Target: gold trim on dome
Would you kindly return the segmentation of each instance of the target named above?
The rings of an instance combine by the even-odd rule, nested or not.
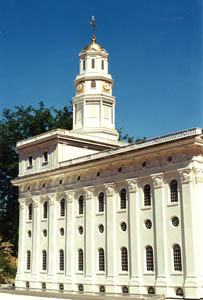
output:
[[[98,44],[93,41],[92,43],[86,46],[83,50],[87,51],[93,49],[97,51],[99,51],[103,50],[103,47],[102,46]]]
[[[84,82],[79,82],[76,86],[76,93],[79,94],[84,92],[84,86],[85,88]]]
[[[103,91],[107,93],[110,93],[111,85],[109,82],[105,81],[103,84]]]

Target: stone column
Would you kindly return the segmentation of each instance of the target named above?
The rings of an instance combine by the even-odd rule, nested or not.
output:
[[[56,273],[56,265],[58,262],[58,256],[56,252],[56,206],[56,194],[54,193],[48,195],[48,207],[49,211],[48,218],[48,275],[53,282],[54,278],[54,277]]]
[[[24,248],[25,238],[25,230],[26,214],[25,209],[26,211],[25,200],[26,199],[21,198],[17,201],[19,201],[19,231],[18,250],[18,254],[19,252],[18,259],[18,267],[16,279],[16,286],[19,287],[20,287],[20,283],[17,282],[22,279],[22,276],[24,272],[25,258],[25,252]]]
[[[115,223],[115,215],[114,210],[115,212],[114,195],[114,184],[107,184],[105,185],[106,189],[106,202],[105,209],[106,207],[105,215],[106,221],[105,223],[106,247],[105,251],[106,255],[106,272],[107,280],[109,284],[114,284],[114,272],[116,257],[118,250],[119,249],[115,249],[116,242]]]
[[[66,192],[66,217],[66,228],[65,233],[66,231],[65,242],[66,240],[65,245],[66,250],[65,259],[66,266],[65,271],[66,269],[66,275],[71,278],[73,273],[74,273],[74,234],[74,211],[73,198],[73,194],[70,192]]]
[[[92,281],[92,263],[94,262],[92,244],[93,244],[92,237],[92,232],[94,229],[92,225],[93,219],[92,203],[93,195],[92,188],[88,187],[89,188],[84,188],[85,194],[85,208],[84,212],[85,216],[84,222],[85,220],[84,229],[85,227],[84,254],[84,270],[85,276],[88,281]]]
[[[139,286],[140,282],[140,255],[139,251],[140,247],[140,243],[139,220],[139,211],[137,193],[138,188],[137,187],[137,180],[135,179],[129,179],[127,180],[128,188],[128,193],[129,197],[128,206],[128,230],[129,238],[128,236],[129,245],[128,250],[129,248],[129,273],[131,277],[132,284],[135,285]]]
[[[197,270],[197,258],[198,256],[196,239],[195,235],[196,229],[195,208],[197,199],[196,198],[192,180],[193,178],[192,173],[192,169],[187,169],[180,171],[180,174],[182,186],[182,195],[181,199],[183,219],[184,223],[184,227],[183,234],[184,234],[182,247],[181,248],[182,259],[185,282],[184,287],[185,285],[185,297],[189,299],[190,298],[194,298],[198,296],[197,289],[193,289],[198,285]]]
[[[36,276],[36,280],[38,276],[40,269],[41,257],[39,252],[40,238],[40,197],[38,196],[34,196],[36,197],[32,197],[33,209],[33,213],[32,232],[32,251],[31,255],[32,265],[32,274]]]
[[[152,203],[154,219],[154,232],[155,236],[154,243],[154,267],[157,274],[156,286],[157,286],[156,293],[160,294],[165,292],[165,288],[167,284],[167,277],[168,269],[167,260],[168,262],[167,255],[167,242],[166,240],[167,236],[165,224],[166,217],[165,214],[165,204],[163,184],[163,174],[158,174],[153,176],[152,177],[153,181],[154,195],[153,203]]]

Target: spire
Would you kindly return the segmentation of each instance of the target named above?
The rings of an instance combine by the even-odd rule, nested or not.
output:
[[[95,18],[93,15],[92,18],[90,22],[89,23],[92,27],[93,31],[92,38],[92,43],[94,44],[96,42],[96,38],[95,29],[97,26],[98,25],[94,23],[95,19]]]

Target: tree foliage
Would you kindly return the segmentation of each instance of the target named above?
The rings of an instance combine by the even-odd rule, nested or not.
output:
[[[25,139],[56,128],[72,129],[72,108],[66,106],[62,109],[58,110],[53,107],[49,108],[46,107],[42,101],[37,109],[29,105],[26,109],[22,106],[16,106],[14,110],[6,109],[2,112],[2,117],[0,121],[0,225],[0,234],[7,238],[7,241],[11,242],[14,246],[15,250],[17,249],[18,231],[18,188],[11,184],[11,180],[18,176],[18,155],[15,150],[15,148],[17,141]]]
[[[17,267],[17,260],[13,255],[13,245],[8,242],[6,242],[4,241],[2,236],[0,236],[0,283],[3,282],[4,282],[9,279],[14,279],[16,273]]]

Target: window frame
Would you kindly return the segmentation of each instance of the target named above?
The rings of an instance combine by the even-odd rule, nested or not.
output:
[[[127,208],[127,192],[125,188],[123,188],[120,190],[119,197],[120,202],[119,205],[119,209],[122,210],[126,210]]]
[[[99,248],[98,251],[98,271],[101,272],[105,272],[105,253],[103,248]]]
[[[173,247],[173,271],[176,272],[182,272],[183,270],[182,261],[182,257],[181,248],[179,244],[174,244]]]
[[[154,255],[152,246],[149,245],[145,247],[145,267],[147,272],[154,272]]]
[[[128,251],[127,247],[123,246],[120,251],[121,263],[121,272],[128,272],[129,268],[128,261]]]
[[[61,249],[59,251],[59,272],[64,272],[65,268],[65,258],[64,251],[65,250]]]
[[[169,184],[170,198],[170,202],[171,204],[175,204],[179,202],[178,187],[178,181],[176,179],[172,179]]]
[[[143,190],[143,205],[146,209],[146,207],[151,207],[152,205],[152,192],[151,185],[147,183],[147,184],[144,185]]]

